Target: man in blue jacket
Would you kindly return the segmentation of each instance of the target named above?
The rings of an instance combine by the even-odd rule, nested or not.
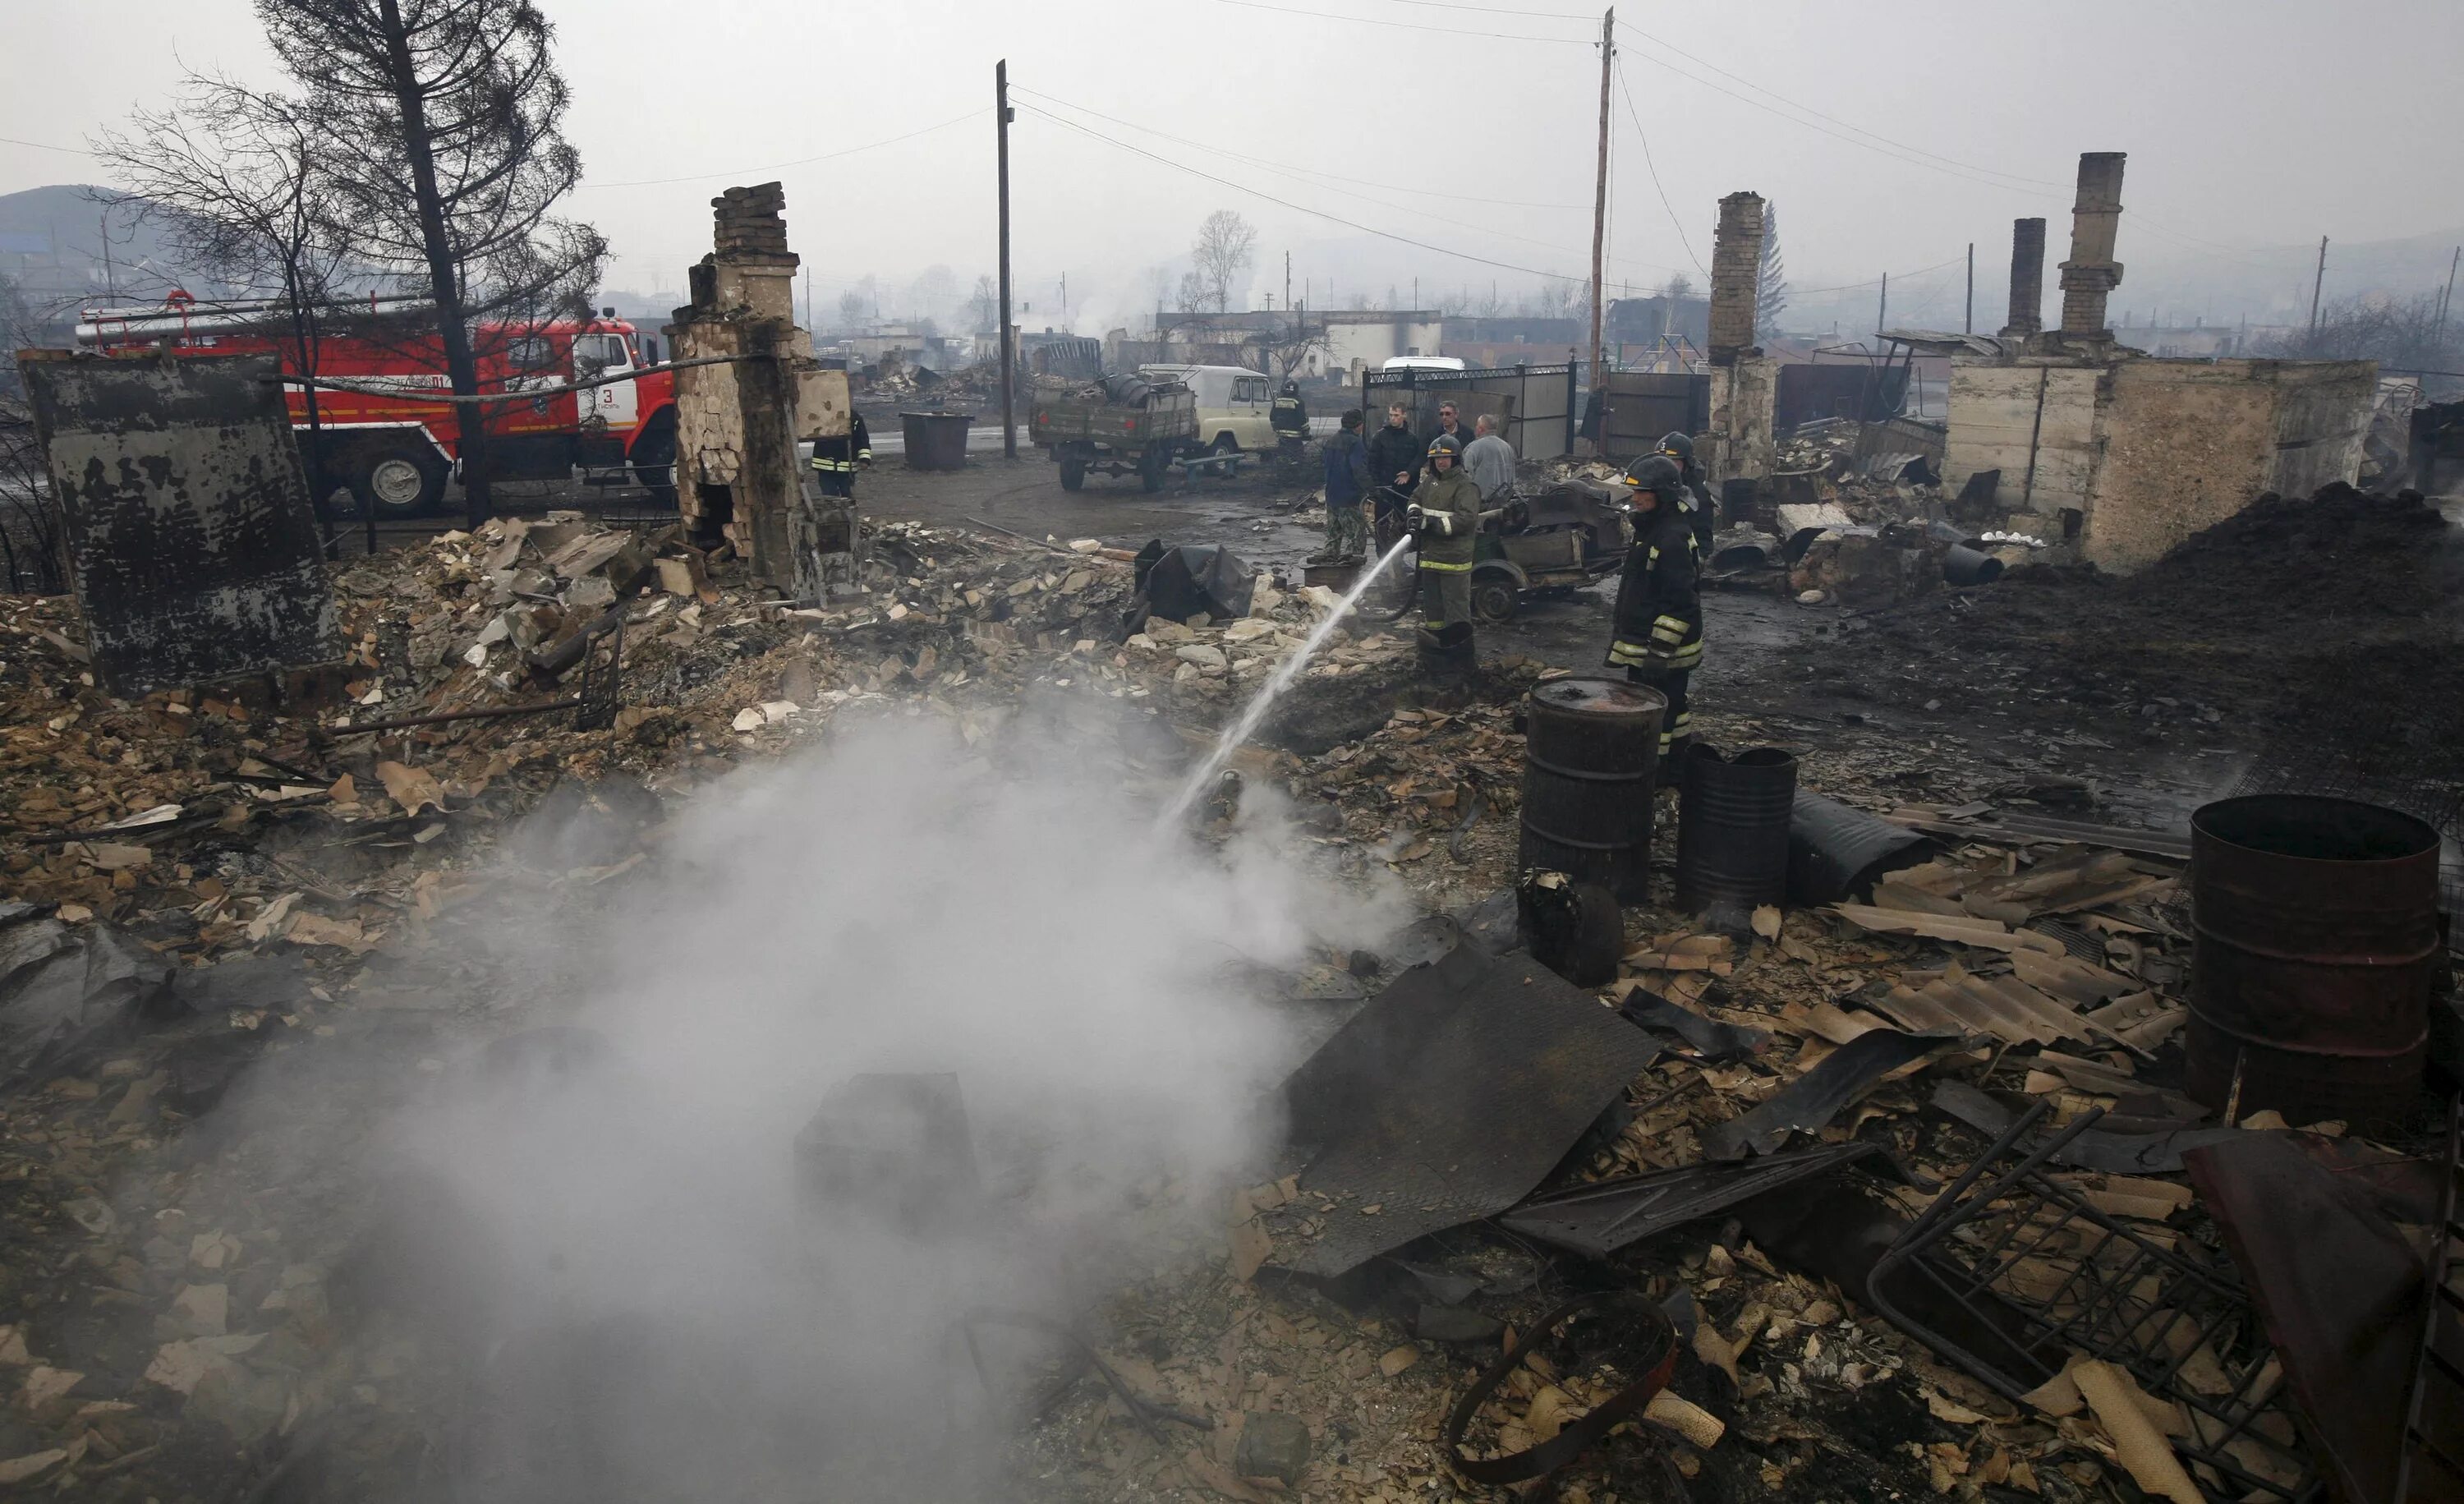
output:
[[[1365,532],[1361,504],[1372,481],[1366,446],[1360,433],[1366,418],[1360,409],[1351,409],[1342,415],[1339,431],[1323,446],[1324,494],[1328,516],[1326,546],[1308,562],[1315,564],[1356,562],[1365,554]]]

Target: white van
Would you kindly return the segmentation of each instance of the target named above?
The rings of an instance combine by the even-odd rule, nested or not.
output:
[[[1271,394],[1267,376],[1242,366],[1149,365],[1140,366],[1141,375],[1180,382],[1192,389],[1199,422],[1198,444],[1216,453],[1248,452],[1273,453],[1278,444],[1271,423]]]

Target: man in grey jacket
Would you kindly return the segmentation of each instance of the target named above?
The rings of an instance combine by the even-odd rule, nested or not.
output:
[[[1510,444],[1497,432],[1498,421],[1492,414],[1481,414],[1476,421],[1477,436],[1464,451],[1463,458],[1465,472],[1479,489],[1484,509],[1502,505],[1515,478],[1517,457]]]

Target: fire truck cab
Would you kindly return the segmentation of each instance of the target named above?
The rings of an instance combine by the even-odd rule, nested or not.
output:
[[[304,458],[313,464],[320,496],[346,487],[360,505],[387,516],[432,511],[464,465],[457,405],[432,399],[451,387],[442,344],[426,299],[380,299],[319,307],[310,335],[286,301],[208,303],[176,292],[161,306],[86,310],[76,331],[79,344],[110,354],[273,354],[285,374],[311,374],[352,385],[353,390],[286,386],[286,398]],[[591,319],[478,324],[472,331],[480,393],[509,397],[484,406],[487,475],[494,479],[564,479],[575,472],[629,468],[633,480],[671,497],[676,426],[673,374],[663,370],[582,390],[561,390],[571,383],[656,365],[655,341],[609,310]]]

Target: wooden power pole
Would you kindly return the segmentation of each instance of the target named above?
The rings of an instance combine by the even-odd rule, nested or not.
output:
[[[1974,245],[1971,241],[1968,246],[1967,258],[1967,279],[1966,309],[1963,327],[1963,333],[1973,333]]]
[[[2319,253],[2317,270],[2314,279],[2313,300],[2311,305],[2309,326],[2311,335],[2315,337],[2319,322],[2321,294],[2323,284],[2323,269],[2329,237],[2322,235]]]
[[[1595,231],[1592,250],[1590,369],[1593,384],[1600,383],[1603,346],[1603,275],[1612,70],[1614,7],[1604,12],[1601,39],[1601,75],[1595,212]]]
[[[1008,127],[1014,115],[1007,101],[1006,62],[1002,58],[996,65],[998,178],[999,182],[999,270],[1001,382],[1004,457],[1015,460],[1018,456],[1014,398],[1016,360],[1016,337],[1012,318],[1012,273],[1011,268]]]
[[[2459,262],[2464,262],[2464,246],[2460,246],[2452,251],[2450,274],[2439,299],[2432,344],[2434,349],[2441,343],[2450,309]]]

